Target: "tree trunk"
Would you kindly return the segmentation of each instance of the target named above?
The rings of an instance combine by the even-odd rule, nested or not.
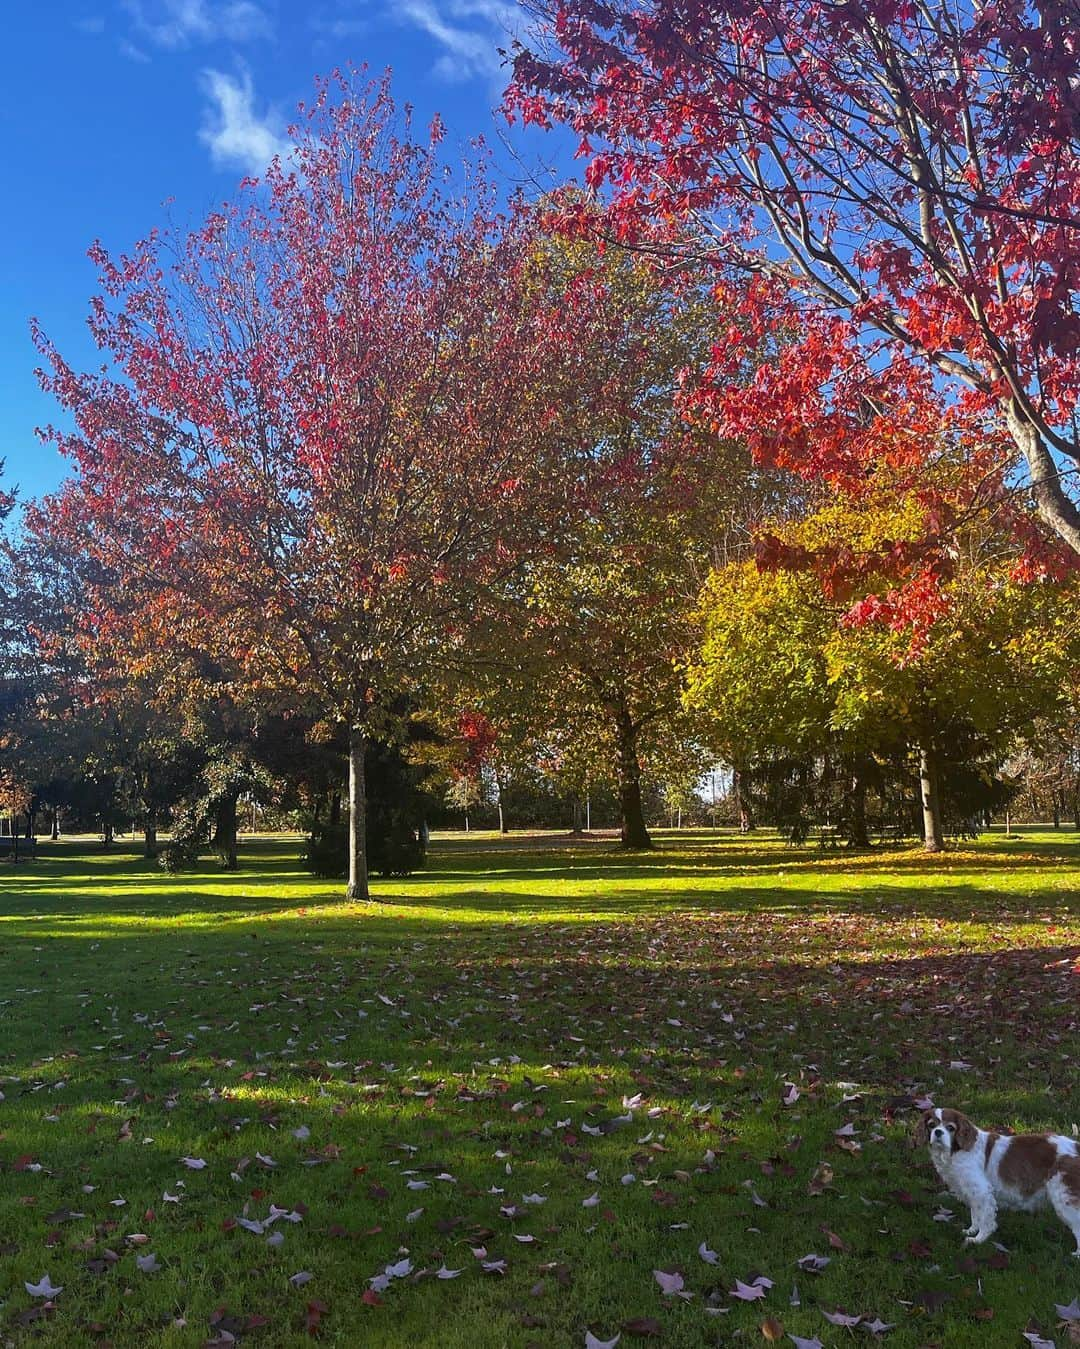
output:
[[[1061,824],[1061,816],[1062,796],[1056,788],[1052,793],[1053,828],[1059,831]]]
[[[111,822],[103,822],[103,833],[102,840],[104,849],[109,850],[113,842],[113,826]]]
[[[583,809],[581,799],[574,796],[572,804],[572,833],[577,835],[582,833],[582,823]]]
[[[158,853],[157,840],[157,824],[156,817],[148,816],[144,826],[144,854],[146,858],[151,859],[156,857]]]
[[[867,848],[869,844],[869,835],[866,812],[866,782],[861,763],[857,762],[853,770],[849,840],[850,845],[857,848]]]
[[[38,807],[36,799],[31,802],[28,814],[25,833],[25,838],[30,841],[34,836],[34,820]]]
[[[332,828],[340,825],[342,797],[340,792],[335,792],[331,794],[329,816],[329,823]]]
[[[60,835],[59,824],[59,808],[55,806],[52,809],[51,837],[54,841],[59,839]]]
[[[924,848],[927,853],[940,853],[944,845],[940,806],[940,787],[936,751],[927,743],[920,746],[919,772],[920,776],[920,791],[924,828]]]
[[[743,792],[741,770],[733,767],[732,774],[732,790],[739,824],[740,832],[745,833],[753,830],[755,826],[753,815],[750,805]]]
[[[347,898],[351,901],[366,901],[370,899],[366,852],[366,795],[365,758],[366,738],[361,727],[355,725],[349,728],[349,873],[347,891]]]
[[[1025,458],[1029,470],[1031,490],[1038,514],[1076,554],[1080,554],[1080,508],[1071,498],[1065,486],[1066,476],[1037,427],[1032,424],[1020,403],[1014,398],[1004,403],[1007,425],[1013,440]]]
[[[237,789],[231,789],[217,801],[215,809],[216,815],[213,844],[221,856],[223,866],[228,870],[238,869],[237,840],[238,829],[237,818],[237,804],[239,793]]]
[[[644,820],[641,797],[640,776],[640,766],[637,748],[637,729],[628,713],[622,712],[616,715],[618,754],[618,776],[621,818],[621,843],[624,848],[630,850],[652,849],[653,844]]]

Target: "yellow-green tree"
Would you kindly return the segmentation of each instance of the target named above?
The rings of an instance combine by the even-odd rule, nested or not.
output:
[[[807,756],[832,752],[853,773],[856,798],[864,789],[859,766],[903,750],[916,761],[926,849],[938,852],[943,842],[941,763],[963,751],[999,757],[1041,717],[1052,719],[1063,705],[1065,682],[1080,650],[1076,587],[1044,580],[1021,583],[995,555],[992,538],[972,536],[961,543],[951,575],[926,576],[927,595],[919,596],[914,622],[880,570],[829,585],[809,570],[760,570],[750,561],[714,571],[701,595],[701,648],[688,669],[687,706],[701,717],[708,743],[735,764],[771,753]],[[902,501],[889,508],[879,501],[875,512],[853,512],[850,504],[825,507],[785,533],[791,551],[819,552],[826,542],[863,560],[921,529],[918,504]],[[865,842],[865,820],[856,808],[855,842]]]

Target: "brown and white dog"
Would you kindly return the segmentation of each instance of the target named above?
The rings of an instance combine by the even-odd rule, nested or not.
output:
[[[1077,1239],[1076,1257],[1080,1259],[1080,1143],[1063,1135],[1024,1134],[1011,1136],[980,1130],[964,1114],[950,1108],[934,1108],[924,1113],[915,1133],[916,1144],[929,1146],[931,1161],[950,1192],[971,1208],[971,1224],[965,1231],[967,1244],[984,1242],[995,1232],[999,1207],[1032,1211],[1050,1205]]]

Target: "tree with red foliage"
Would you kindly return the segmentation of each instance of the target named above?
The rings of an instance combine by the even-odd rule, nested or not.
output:
[[[1075,0],[984,0],[954,4],[927,0],[544,0],[533,7],[545,21],[535,50],[518,49],[506,107],[529,123],[569,122],[580,135],[590,187],[609,193],[608,234],[631,246],[667,250],[671,222],[697,235],[686,257],[714,267],[730,300],[731,326],[717,335],[710,378],[698,401],[724,433],[744,438],[758,457],[854,490],[880,462],[909,471],[914,488],[928,447],[963,444],[970,461],[957,491],[935,513],[943,538],[955,516],[1003,499],[1022,461],[1029,493],[1051,537],[1045,551],[1074,566],[1080,551],[1080,432],[1076,412],[1080,379],[1080,33]],[[778,331],[789,339],[746,385],[731,379],[747,347]],[[570,200],[561,223],[586,228],[593,219]],[[1017,511],[1014,518],[1028,553],[1038,549]]]
[[[416,687],[452,648],[460,653],[487,588],[502,580],[527,550],[583,439],[581,415],[567,416],[571,388],[581,404],[604,396],[589,372],[593,306],[588,288],[548,284],[528,212],[499,213],[481,163],[460,187],[439,161],[440,125],[423,144],[402,133],[386,80],[355,97],[345,79],[333,78],[291,131],[294,150],[187,237],[156,233],[117,260],[95,247],[103,292],[93,302],[90,327],[108,362],[99,374],[78,374],[39,333],[49,369],[40,379],[73,418],[75,428],[44,433],[73,461],[75,476],[49,506],[52,530],[100,561],[119,582],[92,595],[88,619],[102,639],[125,647],[136,671],[141,653],[180,650],[209,654],[253,694],[348,726],[351,824],[349,897],[366,899],[364,742],[386,731],[395,698]]]

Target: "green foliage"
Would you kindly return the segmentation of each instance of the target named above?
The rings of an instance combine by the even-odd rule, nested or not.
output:
[[[902,833],[921,827],[921,806],[915,790],[915,751],[923,746],[934,756],[944,831],[969,836],[1013,794],[1000,771],[1013,746],[1041,723],[1062,721],[1067,685],[1080,653],[1080,601],[1070,583],[1017,583],[995,555],[991,541],[974,539],[950,577],[934,583],[935,622],[928,627],[901,621],[899,600],[851,619],[859,589],[830,587],[810,571],[760,570],[752,563],[736,563],[712,572],[700,598],[701,647],[687,669],[686,706],[697,716],[702,738],[718,755],[744,770],[744,781],[761,814],[799,841],[818,823],[837,830],[852,842],[865,842],[875,826]],[[879,547],[892,530],[901,539],[912,527],[907,505],[874,516],[833,505],[788,530],[789,540],[801,547],[849,547],[855,553]],[[871,594],[884,578],[867,575],[861,586]]]
[[[315,876],[330,879],[342,878],[348,875],[348,828],[346,824],[314,823],[301,856],[301,864]]]
[[[157,857],[158,866],[168,874],[175,874],[194,871],[199,868],[201,848],[200,841],[190,835],[173,838],[160,848]]]
[[[364,757],[367,786],[366,834],[368,866],[374,874],[395,877],[406,876],[423,866],[425,853],[422,828],[431,804],[421,785],[423,769],[410,762],[399,745],[387,744],[370,744]],[[337,879],[348,875],[349,832],[347,822],[314,822],[302,860],[306,868],[318,876]]]

